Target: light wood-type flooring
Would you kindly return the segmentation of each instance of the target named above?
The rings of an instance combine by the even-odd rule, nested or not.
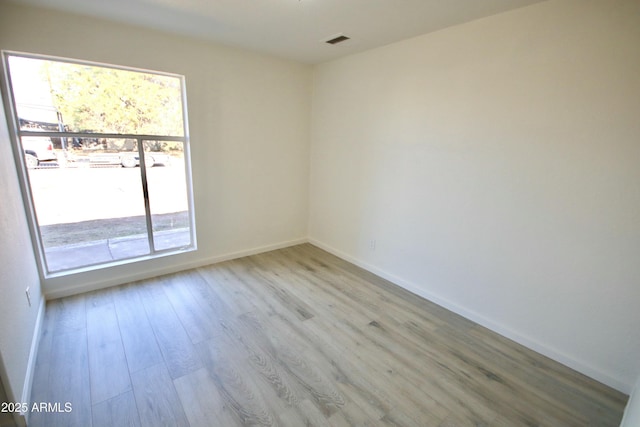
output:
[[[628,397],[308,244],[306,244],[96,292],[48,302],[32,392],[32,402],[59,403],[59,412],[32,412],[30,426],[120,426],[440,426],[618,426]],[[72,411],[63,412],[68,401]]]

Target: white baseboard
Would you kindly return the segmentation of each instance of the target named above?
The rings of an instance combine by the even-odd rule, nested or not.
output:
[[[35,370],[42,328],[44,322],[46,303],[46,299],[42,296],[39,306],[29,354],[23,388],[23,393],[20,402],[26,402],[31,403],[31,394],[33,382],[33,377]],[[19,414],[25,419],[28,424],[29,412]]]
[[[638,426],[637,422],[640,422],[640,377],[631,394],[626,406],[620,426],[621,427],[629,427]]]
[[[239,251],[223,255],[213,257],[198,261],[197,265],[188,268],[194,268],[240,258],[289,247],[301,244],[308,243],[308,238],[301,238],[259,247],[251,249]]]
[[[292,246],[309,242],[306,238],[295,239],[248,249],[176,264],[167,263],[167,266],[159,269],[149,270],[145,270],[138,273],[122,276],[110,277],[106,279],[90,282],[85,282],[79,285],[60,288],[53,290],[45,290],[45,297],[49,300],[97,290],[109,287],[168,274],[239,258]]]
[[[631,382],[636,379],[621,378],[584,363],[556,349],[511,329],[507,326],[492,320],[474,311],[461,306],[427,291],[417,285],[385,271],[373,265],[360,260],[319,241],[313,238],[308,238],[310,243],[342,259],[358,266],[391,282],[420,297],[424,298],[520,344],[534,351],[552,359],[568,367],[619,391],[629,395],[634,386]]]

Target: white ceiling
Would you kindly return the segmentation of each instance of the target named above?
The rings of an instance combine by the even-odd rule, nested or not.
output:
[[[536,3],[543,0],[14,0],[20,3],[26,3],[124,22],[205,39],[261,52],[306,63],[317,63],[380,46],[411,37]],[[329,37],[343,33],[352,39],[334,46],[324,43]]]

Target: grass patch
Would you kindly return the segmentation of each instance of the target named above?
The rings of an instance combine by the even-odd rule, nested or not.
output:
[[[146,223],[145,216],[135,216],[131,217],[92,220],[73,223],[55,224],[40,227],[44,247],[49,248],[76,244],[142,234],[146,234]],[[152,215],[152,222],[154,231],[159,231],[189,227],[189,217],[186,211],[173,213]]]

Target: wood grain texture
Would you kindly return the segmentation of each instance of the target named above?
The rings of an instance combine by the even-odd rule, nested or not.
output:
[[[209,340],[198,345],[198,350],[206,368],[219,392],[224,405],[228,407],[237,424],[242,425],[272,426],[276,424],[276,418],[267,401],[262,394],[258,383],[258,375],[254,375],[252,369],[247,369],[241,356],[237,352],[237,348],[227,338],[223,337],[215,340]]]
[[[78,329],[72,331],[55,335],[52,343],[50,368],[48,385],[45,398],[36,403],[58,404],[58,408],[51,410],[45,409],[42,419],[45,426],[88,426],[92,423],[90,392],[90,388],[86,329]],[[67,403],[71,404],[71,412],[64,412],[64,407]]]
[[[54,327],[53,325],[54,334],[61,334],[86,328],[85,295],[77,295],[66,298],[53,301],[48,303],[47,309],[53,311]]]
[[[194,274],[185,273],[168,277],[163,282],[163,289],[167,297],[191,340],[194,344],[213,337],[221,333],[220,322],[216,313],[208,304],[201,304],[200,299],[196,292],[195,296],[191,291],[191,288],[197,286],[200,277]]]
[[[87,304],[87,334],[91,392],[91,400],[93,405],[131,390],[131,387],[128,368],[117,319],[115,309],[112,303],[108,303],[97,305]]]
[[[148,319],[141,299],[138,293],[135,285],[126,285],[115,288],[113,292],[116,312],[122,340],[125,351],[129,372],[132,373],[152,366],[163,362],[163,357]]]
[[[141,427],[138,411],[134,396],[133,391],[129,391],[120,395],[104,401],[93,406],[92,410],[93,418],[93,427]]]
[[[156,282],[143,283],[138,287],[144,307],[171,377],[175,379],[201,368],[202,364],[184,327],[177,315],[163,290],[163,284],[166,278],[161,278]]]
[[[189,423],[174,387],[172,380],[167,369],[164,364],[159,364],[136,372],[131,375],[133,389],[142,427],[188,427]]]
[[[206,368],[201,369],[174,380],[175,387],[191,427],[206,427],[215,425],[232,427],[241,425],[235,418],[221,396],[216,384]]]
[[[306,244],[48,303],[31,399],[42,401],[74,400],[74,414],[32,414],[32,425],[103,426],[107,425],[156,426],[437,426],[618,426],[628,397],[319,249]]]

